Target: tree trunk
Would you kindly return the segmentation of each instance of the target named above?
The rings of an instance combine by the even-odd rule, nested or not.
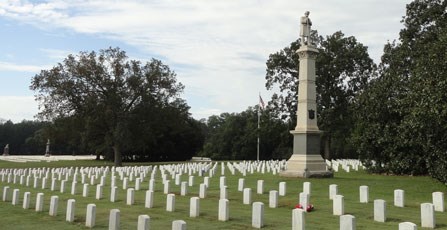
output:
[[[120,148],[116,143],[113,147],[114,153],[114,162],[115,166],[122,166],[122,159],[121,155]]]

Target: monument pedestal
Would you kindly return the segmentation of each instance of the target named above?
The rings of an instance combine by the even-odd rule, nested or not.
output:
[[[318,130],[310,131],[298,131],[294,130],[290,133],[294,135],[293,153],[291,157],[287,162],[287,169],[279,174],[282,176],[287,177],[317,178],[333,177],[333,172],[328,170],[326,164],[324,160],[320,154],[320,137],[322,132]]]

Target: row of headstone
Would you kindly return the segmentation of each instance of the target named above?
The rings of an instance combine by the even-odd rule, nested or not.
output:
[[[60,191],[65,192],[67,183],[72,180],[72,194],[76,194],[76,184],[79,183],[83,185],[87,184],[94,185],[100,184],[106,186],[106,177],[111,173],[111,186],[117,186],[116,179],[118,178],[123,182],[122,187],[125,191],[129,186],[129,182],[135,181],[134,189],[138,191],[145,179],[149,174],[153,180],[158,166],[135,166],[133,167],[92,167],[60,168],[52,169],[48,168],[28,169],[2,169],[0,172],[1,180],[10,183],[17,183],[19,179],[21,184],[25,184],[29,187],[32,181],[35,189],[41,185],[42,189],[47,189],[49,181],[51,181],[51,191],[57,190],[58,181],[60,181]],[[169,173],[173,180],[174,178],[176,186],[180,184],[182,173],[188,173],[189,176],[188,185],[193,187],[194,179],[192,174],[197,173],[201,176],[205,176],[204,172],[209,171],[209,178],[216,174],[216,170],[218,163],[196,163],[175,164],[159,166],[160,171],[164,182],[168,181]],[[265,173],[265,171],[275,174],[285,168],[286,161],[246,161],[242,162],[227,162],[227,164],[221,163],[222,168],[221,172],[223,175],[227,167],[233,174],[238,171],[245,176],[248,173],[260,172]]]
[[[359,190],[360,196],[360,202],[367,203],[369,198],[368,195],[368,186],[360,186]],[[228,199],[227,186],[225,177],[220,177],[221,195],[221,199]],[[277,200],[276,190],[272,190],[269,194],[269,207],[273,207],[277,204]],[[201,186],[199,197],[201,198],[205,198],[207,184],[209,185],[209,177],[205,177],[204,182]],[[395,204],[404,203],[404,195],[403,191],[396,190],[395,194],[395,200],[398,200]],[[181,195],[187,195],[187,189],[183,189],[188,185],[193,183],[194,179],[190,179],[194,176],[189,176],[188,182],[180,182],[182,188],[180,189],[186,191],[184,192],[181,191]],[[303,194],[309,194],[310,196],[311,185],[308,181],[303,184]],[[257,193],[262,194],[264,190],[264,185],[263,180],[258,180],[257,185]],[[128,189],[127,203],[131,205],[133,204],[132,200],[134,195],[129,195],[137,189],[132,188]],[[286,193],[286,182],[279,182],[279,191],[278,195]],[[331,199],[337,193],[337,185],[330,185],[329,195]],[[244,188],[244,178],[240,178],[238,182],[238,191],[242,188],[243,192],[246,188]],[[304,198],[305,196],[300,194],[300,204],[304,204],[303,207],[306,207],[305,203],[309,203],[308,199]],[[124,177],[125,173],[130,173],[129,181],[132,177],[132,170],[126,170],[128,171],[121,170]],[[113,195],[113,190],[116,190],[116,186],[111,188],[111,202]],[[433,193],[433,200],[435,200],[435,197],[440,197],[438,193]],[[180,174],[175,174],[174,179],[182,177]],[[153,186],[154,179],[149,180],[149,188],[152,180],[152,188]],[[90,172],[98,172],[101,170],[93,170]],[[169,184],[169,180],[166,179],[165,184]],[[72,191],[75,184],[76,185],[74,181],[72,184]],[[443,208],[445,205],[437,205]],[[441,192],[442,196],[441,195],[443,203],[443,195]],[[136,181],[141,178],[136,178],[135,182]],[[384,213],[383,218],[384,219],[386,218]],[[251,203],[251,197],[249,202],[246,203]],[[146,196],[146,200],[148,200],[148,196]],[[97,192],[98,190],[99,184],[97,187]],[[154,175],[153,173],[150,175]],[[400,205],[403,207],[404,205]],[[167,178],[167,176],[164,177]],[[122,178],[125,179],[125,177]],[[435,203],[435,201],[432,202]]]
[[[257,228],[262,228],[264,225],[264,204],[261,202],[254,202],[252,206],[252,227]],[[425,204],[421,204],[421,209],[422,227],[434,228],[435,226],[433,215],[427,214],[435,212],[433,204]],[[294,209],[292,212],[292,229],[305,229],[305,210],[299,209]],[[355,217],[351,215],[340,215],[340,230],[356,230],[356,224]],[[219,212],[218,219],[221,221],[229,221],[229,202],[226,198],[219,200]],[[96,212],[96,204],[87,204],[86,219],[85,226],[91,228],[95,226]],[[117,208],[110,211],[109,222],[109,229],[119,229],[120,223],[120,212]],[[199,197],[192,197],[190,201],[190,217],[198,217],[200,212],[199,201]],[[66,220],[70,222],[74,222],[74,214],[75,200],[71,199],[67,202]],[[145,215],[140,215],[138,218],[138,229],[149,229],[149,216]],[[49,216],[56,216],[57,214],[58,196],[51,196]],[[168,194],[167,199],[167,211],[174,211],[175,201],[175,194]],[[177,220],[172,222],[172,229],[186,229],[186,222],[181,220]],[[43,203],[43,194],[39,193],[37,198],[36,207],[36,211],[42,211]],[[416,229],[414,224],[407,222],[399,224],[399,230],[412,229]],[[335,195],[334,202],[339,199],[342,195]],[[308,193],[301,193],[304,194],[308,196]]]
[[[88,204],[86,209],[85,226],[91,228],[93,228],[96,224],[96,204]],[[120,229],[120,209],[111,209],[109,216],[109,229],[114,230]],[[75,207],[76,201],[72,199],[67,200],[66,219],[67,222],[74,222],[75,218]],[[58,206],[59,196],[51,196],[50,200],[49,213],[50,216],[57,216],[58,212]],[[150,225],[150,217],[147,215],[140,215],[138,218],[138,230],[148,230]],[[190,216],[195,217],[199,216],[199,198],[194,196],[191,200],[191,209]],[[36,201],[35,212],[42,212],[44,205],[44,193],[38,193],[36,197]],[[186,229],[186,222],[179,220],[174,220],[172,223],[172,230],[181,230]],[[25,192],[23,200],[23,209],[29,209],[30,199],[30,192]],[[14,189],[13,192],[12,205],[19,205],[19,189]],[[3,190],[3,194],[4,200],[2,201],[7,201],[9,189],[6,185]]]
[[[352,170],[357,171],[361,168],[365,168],[360,160],[354,159],[340,159],[334,160],[325,160],[327,166],[333,169],[335,172],[339,172],[340,168],[344,170],[345,172],[349,172]]]
[[[425,203],[421,204],[421,226],[428,228],[435,228],[436,224],[435,215],[435,211],[444,212],[444,194],[441,192],[434,192],[432,195],[433,203]],[[337,185],[329,185],[329,196],[333,201],[333,215],[345,216],[344,203],[344,196],[337,194]],[[381,222],[386,222],[386,201],[381,199],[375,199],[374,202],[374,221]],[[394,206],[399,207],[405,207],[404,190],[396,189],[394,192]],[[360,199],[360,203],[368,203],[369,193],[368,186],[360,186],[359,189]],[[351,226],[351,222],[355,224],[355,218],[351,217],[344,217],[343,222],[341,218],[341,226]],[[304,206],[306,203],[301,201],[307,199],[301,197],[303,195],[307,195],[304,193],[300,194],[300,195],[300,204]],[[414,226],[404,222],[403,226]],[[352,229],[350,228],[342,228],[345,229]]]

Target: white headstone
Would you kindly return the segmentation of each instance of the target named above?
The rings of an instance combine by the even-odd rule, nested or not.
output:
[[[399,207],[404,207],[405,205],[405,197],[404,190],[396,189],[398,190],[394,190],[394,206]]]
[[[109,220],[109,230],[119,230],[120,228],[120,210],[118,209],[112,209],[111,211],[110,209]]]
[[[43,211],[44,194],[42,193],[38,193],[36,199],[36,209],[35,207],[36,212],[40,212]]]
[[[402,230],[417,230],[417,225],[413,223],[409,222],[401,222],[403,223],[399,223],[399,228],[397,229]]]
[[[50,189],[52,190],[50,191],[55,191],[56,189],[56,178],[52,178],[51,185]]]
[[[219,183],[220,187],[218,188],[223,188],[221,187],[226,186],[226,177],[225,176],[221,176],[220,179],[220,185]]]
[[[38,177],[34,177],[33,184],[33,188],[37,188],[38,184],[39,177],[38,179]]]
[[[62,180],[61,183],[60,188],[60,192],[63,193],[65,192],[66,183],[67,181],[66,180]]]
[[[227,186],[222,186],[224,187],[220,187],[220,199],[228,199],[228,195]]]
[[[311,182],[304,182],[303,185],[303,192],[308,194],[311,195]]]
[[[123,190],[126,190],[128,187],[128,180],[129,180],[126,176],[123,180],[123,182],[122,186]]]
[[[190,200],[190,217],[199,217],[200,213],[200,201],[199,197],[191,197]]]
[[[180,195],[182,196],[186,196],[188,192],[187,193],[188,186],[187,182],[183,181],[182,183],[181,181],[181,191]]]
[[[19,204],[19,200],[20,190],[18,189],[14,189],[13,192],[12,201],[12,205],[17,205]]]
[[[187,229],[186,225],[187,226],[185,221],[181,220],[176,220],[172,222],[172,230],[185,230]]]
[[[86,227],[90,227],[91,228],[95,226],[96,216],[96,205],[94,204],[88,204],[87,206],[86,217],[86,221],[85,223]]]
[[[4,202],[8,200],[9,192],[10,187],[9,186],[5,186],[3,189],[3,193],[2,200]]]
[[[24,193],[23,204],[23,209],[29,209],[30,205],[30,198],[31,194],[30,192],[26,192]]]
[[[331,184],[329,187],[329,199],[332,200],[334,199],[335,195],[339,194],[338,193],[338,185],[334,184]]]
[[[169,194],[170,190],[170,181],[168,180],[166,180],[164,184],[164,194]]]
[[[252,193],[251,188],[244,188],[243,191],[243,204],[244,204],[248,205],[252,203]]]
[[[58,198],[59,200],[58,196],[51,196],[50,200],[50,204],[49,215],[51,216],[55,216],[57,215],[58,203]]]
[[[435,228],[436,224],[435,217],[434,209],[434,205],[430,203],[423,203],[420,205],[421,213],[421,225],[422,227],[431,228]]]
[[[150,179],[149,182],[149,189],[147,190],[155,191],[155,180],[154,179]]]
[[[219,200],[218,213],[218,220],[221,221],[228,221],[229,219],[229,200],[227,199],[221,199]]]
[[[194,176],[190,175],[188,180],[188,184],[191,188],[193,186],[194,182]]]
[[[127,189],[127,193],[126,204],[128,205],[132,205],[134,204],[134,200],[135,192],[134,188],[129,188]]]
[[[208,177],[204,177],[204,183],[207,187],[208,189],[210,185],[210,178]]]
[[[341,195],[335,195],[334,199],[333,200],[333,215],[344,215],[344,197]]]
[[[244,178],[239,178],[238,181],[238,191],[243,191],[244,187]]]
[[[279,185],[279,196],[285,196],[286,194],[286,182],[280,182]]]
[[[29,174],[26,178],[25,186],[26,185],[28,188],[30,185],[30,181],[31,177]]]
[[[257,194],[263,194],[264,188],[264,180],[258,180],[257,183]]]
[[[42,189],[46,189],[47,183],[48,178],[46,177],[45,176],[42,180]]]
[[[278,191],[274,190],[271,190],[269,193],[269,207],[272,208],[277,208],[278,206]]]
[[[167,196],[166,211],[170,212],[174,212],[175,210],[175,194],[168,194]]]
[[[70,222],[74,222],[75,212],[75,200],[73,199],[69,199],[67,202],[66,217],[66,221]]]
[[[147,215],[139,215],[138,218],[138,225],[137,230],[149,230],[150,228],[150,217]]]
[[[90,178],[90,185],[95,185],[95,178],[96,177],[92,176]]]
[[[368,186],[360,186],[359,189],[360,203],[368,203],[369,201],[369,190]]]
[[[446,211],[445,210],[444,205],[444,193],[442,192],[433,192],[432,195],[432,203],[433,201],[435,211],[442,212]]]
[[[76,192],[77,182],[75,181],[72,182],[71,193],[72,195],[76,195]]]
[[[341,215],[340,218],[340,230],[356,230],[356,221],[354,216],[352,215]]]
[[[154,192],[152,190],[148,190],[146,191],[145,204],[145,208],[153,208]]]
[[[305,214],[307,212],[302,209],[293,209],[292,214],[292,230],[305,230]]]
[[[141,179],[140,178],[136,178],[135,183],[135,190],[138,191],[140,190],[141,184]]]
[[[252,206],[252,227],[257,228],[262,228],[264,225],[264,204],[261,202],[254,202]]]
[[[386,201],[381,199],[378,199],[374,200],[374,221],[381,222],[385,222],[386,220]]]
[[[205,184],[203,183],[201,183],[199,189],[199,198],[206,198],[206,190],[207,188]]]
[[[88,197],[89,188],[89,184],[83,184],[83,189],[82,196],[84,197]]]
[[[99,200],[103,198],[103,186],[102,184],[98,184],[96,187],[96,199]]]
[[[299,194],[299,202],[302,207],[303,207],[303,210],[307,212],[307,208],[310,203],[310,198],[309,194],[308,194],[304,192],[303,192]]]
[[[101,185],[105,186],[106,182],[106,177],[105,176],[101,176],[100,183]]]
[[[111,187],[117,186],[116,185],[116,176],[112,176],[114,175],[112,173],[111,180]]]
[[[116,202],[117,198],[118,188],[117,186],[113,186],[111,187],[110,198],[110,202]]]
[[[181,174],[176,174],[175,177],[175,185],[180,185],[181,179]]]

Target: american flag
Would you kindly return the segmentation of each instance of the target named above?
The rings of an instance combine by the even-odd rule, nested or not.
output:
[[[265,104],[261,96],[259,96],[259,104],[260,108],[264,109],[265,108]]]

